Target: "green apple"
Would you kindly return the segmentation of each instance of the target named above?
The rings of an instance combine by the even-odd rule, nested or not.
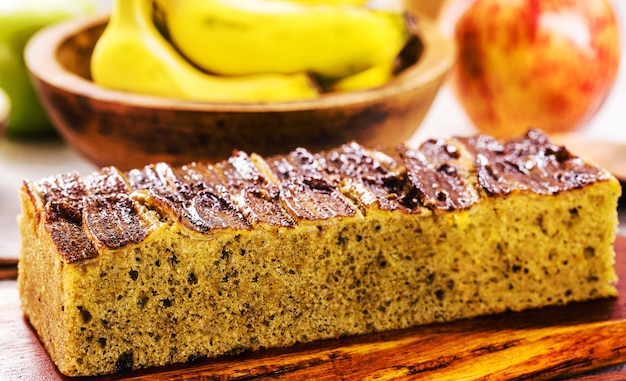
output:
[[[81,15],[96,12],[95,0],[1,0],[0,5],[0,88],[6,92],[11,102],[11,113],[6,132],[11,137],[26,137],[50,134],[54,129],[33,88],[23,58],[24,47],[31,36],[41,28],[56,22]]]

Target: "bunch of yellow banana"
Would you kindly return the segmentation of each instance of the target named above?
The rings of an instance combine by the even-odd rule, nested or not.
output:
[[[94,82],[104,87],[136,93],[208,102],[263,102],[305,100],[317,97],[321,91],[348,91],[377,86],[389,80],[393,74],[393,62],[406,42],[408,35],[403,13],[397,10],[375,10],[366,8],[361,0],[155,0],[116,0],[108,25],[95,46],[91,62],[91,71]],[[154,24],[156,7],[164,25]]]
[[[212,75],[202,72],[186,61],[160,33],[152,21],[153,4],[151,0],[117,0],[109,22],[104,32],[95,45],[91,63],[91,71],[94,82],[108,88],[137,93],[201,101],[218,102],[239,102],[282,101],[300,99],[311,99],[319,93],[306,74],[301,73],[288,75],[278,74],[256,74],[243,77],[231,77]]]

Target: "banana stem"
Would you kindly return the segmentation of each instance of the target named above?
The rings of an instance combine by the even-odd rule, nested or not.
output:
[[[139,15],[146,11],[151,17],[151,1],[137,0],[115,0],[113,10],[111,14],[109,22],[117,27],[122,27],[135,28],[139,24],[145,24]]]
[[[128,24],[130,20],[133,20],[133,7],[135,2],[132,0],[116,0],[113,4],[113,8],[111,13],[109,22],[110,24],[119,25]]]
[[[148,21],[153,19],[153,13],[154,9],[152,0],[132,0],[131,2],[135,4],[135,21],[136,25],[145,30],[149,30],[155,33],[160,33],[154,23]]]

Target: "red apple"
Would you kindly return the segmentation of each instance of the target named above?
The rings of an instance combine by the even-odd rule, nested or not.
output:
[[[498,137],[518,135],[531,126],[550,132],[565,132],[583,126],[599,109],[609,93],[616,78],[621,54],[616,16],[610,0],[462,0],[470,2],[456,23],[454,34],[458,47],[458,61],[451,73],[450,82],[454,93],[477,129]]]

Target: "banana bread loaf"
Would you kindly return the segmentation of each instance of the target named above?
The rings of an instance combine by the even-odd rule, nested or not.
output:
[[[22,212],[19,218],[23,240],[18,277],[22,308],[61,373],[73,376],[102,374],[187,361],[198,358],[437,322],[615,296],[613,260],[620,184],[610,173],[551,143],[541,131],[531,130],[524,136],[505,142],[483,135],[426,141],[418,148],[369,149],[352,142],[327,152],[312,153],[300,148],[286,155],[265,158],[240,151],[224,162],[173,167],[160,163],[125,172],[110,167],[91,174],[66,173],[35,181],[25,181],[21,190]]]

